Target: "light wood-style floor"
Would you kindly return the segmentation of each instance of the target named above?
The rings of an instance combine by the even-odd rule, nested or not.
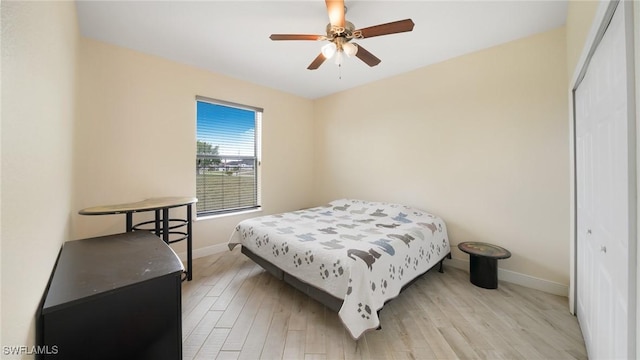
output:
[[[587,359],[586,351],[576,318],[568,313],[568,299],[501,281],[497,290],[486,290],[471,285],[466,272],[445,265],[444,275],[432,269],[397,298],[387,304],[380,313],[382,330],[367,332],[357,343],[347,334],[337,314],[272,276],[239,252],[239,247],[233,251],[194,260],[194,279],[183,284],[183,359],[458,359]]]

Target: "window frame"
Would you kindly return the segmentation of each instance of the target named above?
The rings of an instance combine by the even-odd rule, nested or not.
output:
[[[241,160],[254,160],[255,194],[255,205],[239,207],[227,208],[216,210],[208,210],[200,211],[196,209],[196,219],[239,213],[250,211],[258,211],[262,209],[261,188],[261,143],[262,119],[264,112],[263,108],[236,103],[197,95],[195,99],[196,114],[195,118],[196,122],[196,129],[195,133],[196,141],[196,157],[196,179],[195,183],[196,187],[196,196],[198,191],[197,186],[198,167],[197,163],[198,159],[207,158],[218,159]],[[198,102],[202,102],[214,105],[237,109],[250,111],[254,113],[254,137],[253,141],[254,151],[254,156],[232,155],[199,155],[197,146],[198,138]]]

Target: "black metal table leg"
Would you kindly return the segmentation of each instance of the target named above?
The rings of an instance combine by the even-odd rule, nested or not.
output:
[[[169,243],[169,208],[163,208],[162,211],[162,238],[168,245]]]
[[[161,220],[160,216],[161,214],[159,209],[158,208],[155,212],[155,235],[159,237],[161,236],[161,229],[162,231],[161,224]]]
[[[126,215],[126,232],[131,232],[133,231],[132,216],[132,212],[127,212]]]
[[[188,204],[187,207],[187,262],[187,280],[190,281],[192,280],[192,209],[191,204]]]

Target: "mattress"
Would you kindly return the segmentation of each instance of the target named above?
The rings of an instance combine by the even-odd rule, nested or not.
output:
[[[235,228],[228,243],[230,250],[239,244],[286,273],[343,301],[338,314],[351,336],[357,339],[367,330],[380,327],[378,312],[385,302],[396,297],[404,286],[434,266],[451,252],[445,223],[441,218],[425,211],[404,205],[351,199],[340,199],[323,206],[285,213],[254,218],[242,221]]]

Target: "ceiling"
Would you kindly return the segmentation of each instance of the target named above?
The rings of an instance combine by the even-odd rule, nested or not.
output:
[[[347,11],[346,18],[360,28],[410,18],[415,22],[414,30],[410,32],[358,40],[360,44],[383,61],[377,66],[371,68],[355,57],[346,59],[340,68],[329,59],[317,71],[305,69],[319,53],[324,42],[308,41],[270,41],[269,34],[277,33],[324,34],[328,19],[325,2],[321,0],[268,1],[264,0],[237,1],[77,1],[77,8],[80,30],[83,36],[103,41],[301,96],[312,99],[321,97],[482,49],[562,26],[566,22],[567,0],[513,0],[491,1],[477,0],[455,1],[346,1]]]

